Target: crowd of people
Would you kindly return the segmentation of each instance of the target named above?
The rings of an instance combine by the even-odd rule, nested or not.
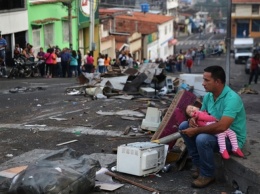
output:
[[[211,55],[216,55],[220,56],[223,53],[224,49],[222,44],[218,44],[214,45],[208,45],[206,48],[204,45],[200,45],[199,48],[193,47],[189,49],[186,51],[180,50],[179,53],[168,56],[165,62],[167,71],[174,73],[175,72],[182,72],[191,73],[192,71],[192,67],[195,65],[200,65],[201,60],[204,60],[206,56],[207,57]]]
[[[49,48],[45,52],[43,48],[41,47],[39,51],[36,55],[32,45],[28,43],[27,43],[25,47],[22,49],[17,43],[15,46],[14,53],[13,51],[14,58],[22,57],[24,59],[32,62],[39,61],[39,65],[40,75],[43,77],[49,78],[56,77],[77,77],[78,75],[81,71],[82,57],[81,52],[80,50],[74,50],[67,48],[60,49],[59,46],[49,46]]]

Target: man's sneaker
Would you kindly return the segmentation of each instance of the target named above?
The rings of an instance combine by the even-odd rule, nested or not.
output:
[[[207,186],[211,183],[215,181],[215,178],[213,177],[207,177],[199,176],[197,179],[192,182],[192,187],[197,188],[203,188]]]
[[[191,174],[193,179],[197,179],[199,176],[199,169],[197,168],[196,170],[191,173],[193,174]]]

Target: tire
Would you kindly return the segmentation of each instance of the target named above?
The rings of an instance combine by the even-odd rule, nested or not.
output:
[[[32,73],[32,71],[31,67],[27,67],[27,65],[24,70],[24,77],[26,78],[31,77]]]
[[[35,68],[32,73],[32,77],[39,77],[41,75],[40,72],[39,68]]]
[[[13,67],[10,72],[8,76],[8,78],[12,78],[16,76],[15,75],[16,69]]]

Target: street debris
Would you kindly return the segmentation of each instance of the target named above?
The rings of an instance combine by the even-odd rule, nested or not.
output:
[[[130,120],[134,121],[138,120],[142,120],[142,118],[138,118],[134,117],[130,116],[132,117],[125,116],[122,116],[121,119],[126,120]]]
[[[238,91],[238,94],[258,94],[258,92],[257,91],[253,89],[248,86],[246,86],[244,87]]]
[[[100,110],[96,112],[97,114],[109,116],[113,115],[124,116],[128,116],[128,117],[132,116],[141,118],[144,117],[144,114],[137,111],[129,110],[125,110],[113,112],[104,112]]]
[[[42,125],[36,124],[32,125],[34,124],[28,124],[23,126],[28,127],[46,127],[48,125]]]
[[[64,118],[60,118],[52,116],[53,117],[49,117],[49,119],[60,121],[65,121],[69,119]]]
[[[99,162],[86,155],[83,155],[79,157],[76,157],[74,151],[68,148],[54,151],[50,154],[42,158],[35,163],[28,164],[28,167],[15,176],[12,180],[8,193],[13,194],[19,194],[21,190],[26,191],[26,193],[32,193],[36,194],[47,193],[61,193],[82,194],[89,193],[94,189],[95,185],[95,181],[96,171],[100,169],[100,165]]]
[[[34,87],[36,88],[28,87],[29,88],[25,87],[18,86],[9,90],[10,93],[18,93],[29,92],[33,92],[37,90],[39,91],[44,90],[46,90],[46,88],[40,87]]]
[[[26,169],[28,166],[20,166],[11,168],[1,171],[0,170],[0,175],[1,177],[12,178],[18,174],[19,173]]]
[[[105,173],[109,171],[105,168],[101,168],[100,170],[96,172],[96,180],[95,184],[97,188],[98,187],[102,190],[113,191],[123,186],[125,185],[123,184],[115,183],[112,178],[112,177]]]
[[[65,142],[55,145],[57,146],[60,146],[72,143],[79,141],[77,140],[73,140]]]
[[[141,128],[147,130],[152,131],[156,131],[159,126],[161,122],[161,113],[158,108],[148,107],[147,110],[146,114],[145,119],[142,120]]]
[[[159,191],[150,187],[146,186],[141,184],[125,178],[109,171],[107,171],[104,173],[112,177],[113,177],[118,180],[122,181],[127,182],[138,187],[142,188],[151,192],[156,192],[154,193],[159,194]]]

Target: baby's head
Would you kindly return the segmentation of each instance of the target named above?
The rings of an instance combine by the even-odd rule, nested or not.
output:
[[[195,106],[191,105],[188,105],[186,109],[186,113],[189,117],[193,117],[195,112],[200,110],[199,109],[199,108]]]

